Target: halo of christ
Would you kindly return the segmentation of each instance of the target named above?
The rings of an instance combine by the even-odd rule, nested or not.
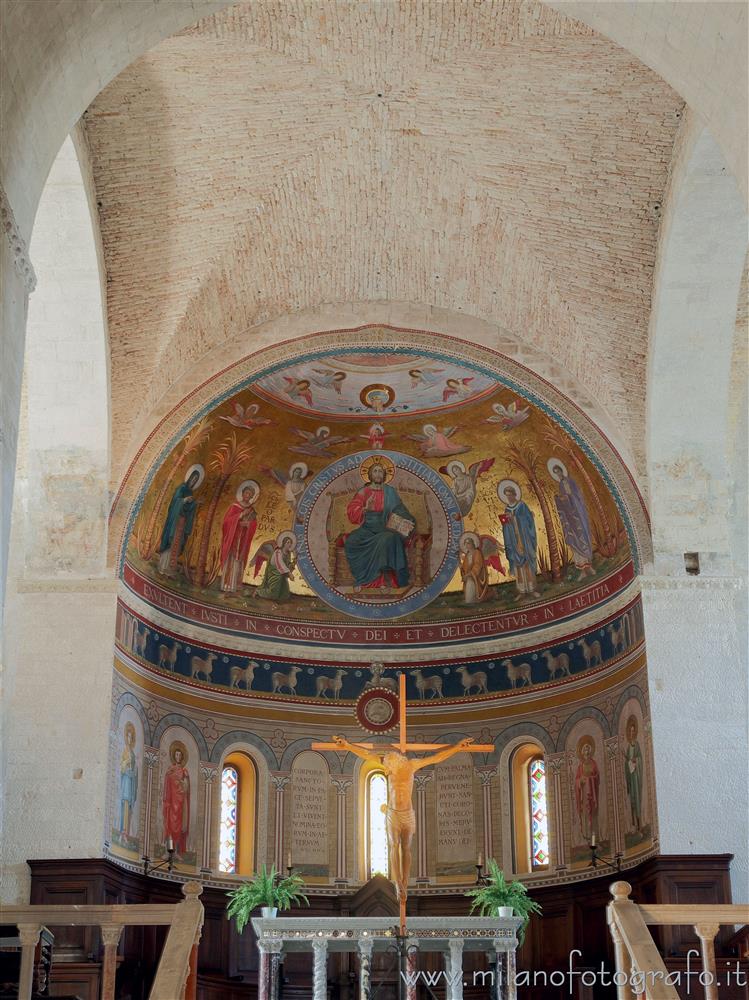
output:
[[[316,594],[330,606],[358,618],[389,619],[404,616],[424,607],[443,591],[457,570],[462,518],[456,499],[439,474],[419,460],[399,452],[378,450],[354,453],[329,465],[312,480],[299,501],[295,529],[300,573]]]

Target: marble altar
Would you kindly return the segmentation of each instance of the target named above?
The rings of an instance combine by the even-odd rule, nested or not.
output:
[[[359,1000],[369,1000],[371,988],[369,971],[373,952],[390,950],[405,957],[401,969],[401,996],[408,1000],[415,996],[419,974],[418,952],[441,952],[445,957],[444,982],[448,1000],[463,1000],[463,953],[467,951],[483,951],[497,958],[497,991],[487,993],[505,1000],[516,1000],[515,975],[515,954],[521,918],[463,917],[412,917],[407,920],[405,937],[400,935],[397,917],[320,918],[279,916],[275,918],[253,918],[252,923],[260,948],[259,1000],[278,1000],[278,965],[283,952],[311,950],[313,954],[313,1000],[327,1000],[327,957],[330,952],[343,951],[358,952],[360,962]],[[490,990],[491,975],[488,968],[485,983]]]

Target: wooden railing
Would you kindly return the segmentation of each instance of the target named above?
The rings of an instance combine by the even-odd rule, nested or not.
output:
[[[35,949],[43,926],[96,926],[100,928],[104,947],[101,992],[101,1000],[114,1000],[118,945],[124,926],[169,926],[168,932],[148,1000],[196,1000],[197,948],[202,930],[204,911],[200,898],[202,884],[189,880],[182,887],[184,899],[176,904],[119,905],[43,905],[1,908],[3,924],[15,924],[18,928],[22,948],[18,1000],[31,1000]]]
[[[632,888],[628,882],[618,881],[611,886],[612,901],[608,904],[607,919],[615,950],[616,980],[618,1000],[631,1000],[634,994],[640,1000],[679,1000],[679,994],[668,978],[669,974],[649,930],[649,925],[692,926],[700,942],[701,950],[704,992],[705,1000],[718,1000],[715,940],[721,925],[736,925],[749,923],[749,905],[637,904],[629,898]]]

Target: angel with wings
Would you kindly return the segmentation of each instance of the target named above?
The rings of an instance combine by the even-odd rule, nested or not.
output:
[[[452,491],[456,499],[460,512],[464,517],[470,512],[476,497],[478,479],[484,473],[491,469],[495,462],[495,458],[484,458],[470,465],[467,472],[464,463],[458,460],[452,461],[438,470],[443,474],[450,476],[452,480]]]
[[[440,381],[439,377],[445,370],[431,366],[423,366],[420,368],[414,368],[409,370],[408,374],[411,381],[411,389],[421,388],[430,388]]]
[[[444,427],[441,432],[435,425],[428,424],[423,426],[423,434],[408,434],[408,438],[419,443],[421,454],[425,457],[447,457],[470,451],[470,446],[457,444],[450,438],[459,430],[459,426]]]
[[[342,371],[333,371],[326,369],[314,368],[313,371],[316,374],[309,377],[313,384],[322,389],[333,390],[340,396],[342,392],[342,385],[346,378],[346,373]]]
[[[519,425],[529,416],[530,408],[520,406],[518,400],[514,400],[506,407],[499,403],[492,404],[494,415],[487,418],[487,422],[495,424],[499,424],[502,430],[507,431]]]
[[[474,381],[474,377],[466,377],[462,378],[447,378],[443,392],[443,402],[448,402],[454,395],[459,399],[466,399],[472,395],[474,391],[469,384]]]
[[[489,592],[487,567],[490,566],[502,574],[506,573],[500,558],[500,544],[492,535],[479,535],[474,532],[466,532],[461,537],[459,543],[461,555],[460,570],[463,583],[464,603],[468,605],[478,604],[485,600]]]
[[[288,446],[290,451],[307,455],[326,458],[333,457],[330,451],[331,447],[351,441],[351,437],[330,436],[330,429],[326,426],[320,426],[313,433],[299,428],[292,428],[293,432],[300,438],[303,443]]]
[[[311,389],[311,380],[304,378],[300,379],[284,375],[283,378],[286,383],[284,391],[291,399],[297,401],[301,399],[305,401],[309,407],[313,407],[313,401]]]
[[[259,408],[258,404],[254,403],[244,407],[238,402],[235,401],[233,405],[234,414],[226,415],[221,415],[220,419],[230,423],[232,426],[245,429],[252,429],[258,426],[272,424],[270,419],[258,416]]]
[[[306,486],[305,481],[309,474],[309,468],[305,462],[296,462],[289,467],[288,474],[279,469],[266,467],[262,469],[263,473],[272,477],[278,485],[284,489],[284,495],[292,514],[295,514],[298,502]]]
[[[289,582],[294,579],[296,539],[292,531],[284,531],[279,534],[275,541],[269,540],[263,543],[255,553],[253,579],[259,575],[261,569],[265,564],[265,572],[262,582],[255,592],[254,597],[273,601],[274,609],[279,605],[275,602],[287,601],[291,596]]]

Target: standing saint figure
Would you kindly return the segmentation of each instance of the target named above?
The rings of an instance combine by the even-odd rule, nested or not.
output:
[[[172,763],[165,773],[162,803],[163,835],[165,845],[171,841],[177,854],[186,854],[190,823],[190,776],[186,766],[188,755],[185,745],[180,741],[175,741],[170,745],[169,754]]]
[[[575,778],[575,798],[578,817],[582,834],[587,843],[591,843],[592,834],[598,834],[598,821],[600,778],[600,772],[594,757],[595,743],[591,736],[586,735],[580,738],[577,747],[578,766]]]
[[[345,537],[344,547],[356,590],[387,587],[403,588],[409,585],[409,571],[406,552],[407,539],[415,527],[415,519],[402,502],[397,490],[388,484],[395,471],[393,463],[384,456],[365,460],[360,469],[360,474],[365,483],[355,494],[347,506],[347,515],[350,522],[358,527]]]
[[[170,502],[159,545],[158,572],[165,576],[176,577],[177,562],[184,549],[193,527],[197,506],[201,501],[194,498],[194,491],[199,488],[205,476],[203,465],[196,464],[189,469],[183,483],[176,488]]]
[[[631,821],[635,832],[640,833],[642,828],[642,814],[643,757],[637,736],[638,732],[638,724],[635,716],[631,715],[627,721],[626,727],[627,745],[624,756],[625,776],[626,787],[630,805]]]
[[[459,544],[461,554],[460,571],[463,583],[464,603],[470,605],[481,603],[486,597],[488,593],[488,574],[479,536],[473,532],[467,532],[462,535]]]
[[[333,741],[339,749],[348,750],[365,761],[383,769],[387,778],[388,794],[386,813],[386,822],[391,878],[395,884],[397,898],[401,900],[406,898],[412,858],[412,842],[416,827],[416,821],[412,798],[415,772],[444,761],[471,746],[475,740],[467,738],[452,746],[422,759],[413,759],[394,749],[384,749],[380,752],[363,748],[340,736],[334,736]]]
[[[558,459],[553,457],[546,463],[550,475],[559,485],[559,489],[554,498],[566,543],[572,553],[575,567],[579,570],[582,576],[594,576],[592,561],[592,539],[589,518],[584,498],[579,485],[568,473],[566,466]]]
[[[288,600],[291,595],[289,584],[289,580],[293,579],[293,573],[296,563],[294,552],[296,545],[296,539],[293,532],[285,531],[280,534],[274,543],[266,542],[258,552],[255,558],[255,576],[258,572],[263,560],[267,560],[264,577],[262,582],[255,592],[255,597],[271,600],[276,602]]]
[[[521,490],[516,482],[510,479],[501,481],[497,488],[498,497],[506,504],[504,513],[500,515],[505,549],[511,572],[515,575],[517,592],[516,601],[520,600],[523,595],[539,596],[536,583],[537,563],[537,540],[535,522],[531,510],[521,498]]]
[[[129,838],[131,834],[130,830],[132,815],[138,792],[138,775],[137,760],[135,752],[136,738],[136,730],[132,722],[127,721],[124,728],[124,745],[120,760],[120,832]]]
[[[254,505],[260,493],[260,486],[254,480],[247,480],[240,485],[236,492],[236,500],[230,505],[225,514],[222,525],[221,557],[222,590],[226,592],[236,592],[241,585],[251,546],[257,526],[257,516]]]

